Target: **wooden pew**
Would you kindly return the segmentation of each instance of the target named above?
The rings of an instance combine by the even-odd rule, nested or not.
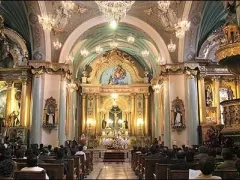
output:
[[[90,151],[85,151],[86,159],[86,164],[85,162],[86,168],[85,174],[86,173],[88,176],[90,172],[90,158],[91,154],[90,156]]]
[[[68,170],[66,178],[69,179],[75,179],[76,177],[75,176],[76,174],[74,172],[74,159],[62,159],[68,163]],[[54,163],[57,164],[53,161],[57,161],[54,159],[47,159],[49,160],[44,160],[45,163],[49,163],[54,164]]]
[[[41,180],[46,179],[46,172],[44,171],[39,172],[29,171],[17,171],[15,172],[14,173],[14,180]]]
[[[231,169],[232,170],[228,169],[230,170],[216,170],[212,173],[214,174],[212,175],[219,176],[224,180],[239,179],[240,179],[240,178],[239,174],[237,170]]]
[[[156,163],[158,163],[163,159],[158,158],[158,156],[147,156],[145,159],[145,165],[146,163],[145,168],[145,179],[151,179],[155,178],[153,177],[153,173],[155,173],[155,169]]]
[[[135,171],[137,164],[137,156],[136,152],[133,152],[132,159],[132,167],[133,171]]]
[[[79,176],[77,176],[81,179],[83,179],[86,174],[85,171],[85,166],[84,155],[77,155],[80,159],[80,163],[79,167],[80,171],[79,172]]]
[[[146,155],[145,154],[141,154],[139,158],[140,158],[139,162],[140,160],[139,169],[139,179],[143,179],[145,175],[145,159]]]
[[[53,180],[57,179],[55,180],[61,179],[65,180],[66,178],[66,176],[64,174],[64,165],[62,164],[57,164],[43,163],[39,163],[38,166],[43,168],[47,171],[46,172],[50,179],[55,179]],[[17,169],[20,170],[28,165],[25,164],[27,163],[17,163]]]
[[[169,166],[169,164],[162,164],[156,163],[155,170],[155,172],[153,176],[154,176],[154,179],[167,179],[168,175],[167,173]]]
[[[167,173],[168,179],[175,179],[184,180],[188,180],[189,178],[189,170],[172,170],[168,169]]]

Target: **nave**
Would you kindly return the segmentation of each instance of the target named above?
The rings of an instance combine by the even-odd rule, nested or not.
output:
[[[94,170],[85,178],[88,179],[138,179],[137,177],[131,168],[131,164],[128,162],[119,163],[113,162],[109,162],[105,163],[101,162],[97,162],[95,163],[94,164]]]

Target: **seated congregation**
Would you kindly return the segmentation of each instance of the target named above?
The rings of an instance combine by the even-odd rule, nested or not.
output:
[[[240,179],[240,148],[234,145],[232,146],[225,145],[217,147],[208,147],[203,145],[201,146],[187,147],[184,145],[181,147],[174,146],[170,149],[162,144],[158,144],[157,141],[149,147],[148,146],[142,147],[134,147],[132,151],[131,150],[132,158],[131,167],[139,179],[204,179]]]
[[[67,143],[63,146],[52,148],[52,145],[46,146],[40,144],[39,148],[37,144],[33,144],[28,148],[24,145],[2,144],[0,146],[0,179],[51,179],[64,179],[82,179],[86,177],[93,169],[93,152],[87,150],[82,144],[78,144],[77,142],[72,142],[71,146]]]

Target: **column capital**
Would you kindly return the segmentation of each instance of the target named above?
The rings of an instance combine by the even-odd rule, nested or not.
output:
[[[82,98],[84,98],[84,100],[87,96],[87,94],[83,93],[81,93]]]
[[[93,94],[95,95],[98,100],[100,98],[100,94],[98,93]]]
[[[221,78],[220,76],[214,76],[210,79],[212,79],[212,81],[219,82]]]
[[[186,71],[187,78],[191,79],[195,79],[198,73],[198,71],[196,70],[189,70],[191,69],[187,70]]]
[[[202,80],[204,80],[206,76],[206,74],[204,74],[200,73],[199,75],[199,79]]]
[[[144,93],[144,94],[145,99],[149,99],[148,98],[150,94],[151,93]]]
[[[240,78],[238,76],[235,80],[236,84],[239,85],[240,85]]]
[[[35,75],[36,78],[39,78],[43,73],[44,75],[44,69],[43,68],[40,68],[36,69],[31,69],[32,74]]]
[[[11,88],[14,82],[10,80],[6,80],[8,81],[5,81],[5,85],[9,88]]]

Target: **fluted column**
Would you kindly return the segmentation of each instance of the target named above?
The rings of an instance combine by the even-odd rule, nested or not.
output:
[[[20,124],[23,126],[27,126],[27,103],[26,105],[27,101],[27,80],[22,80],[22,85],[21,100],[20,119]]]
[[[154,123],[155,121],[154,126],[154,130],[155,128],[154,134],[154,138],[157,138],[158,139],[161,134],[160,129],[161,131],[160,126],[160,112],[159,103],[160,105],[159,91],[158,94],[155,90],[154,92]]]
[[[82,133],[86,133],[86,94],[82,94]]]
[[[6,98],[6,106],[5,113],[6,121],[9,123],[6,125],[11,126],[11,121],[9,121],[9,118],[8,118],[11,113],[12,113],[13,109],[12,107],[13,107],[12,97],[13,87],[13,82],[11,81],[7,81],[6,83],[7,87]]]
[[[66,109],[66,94],[67,96],[66,82],[65,75],[61,75],[60,89],[60,93],[59,108],[59,122],[58,133],[59,145],[64,145],[64,144],[66,140]]]
[[[197,88],[196,71],[192,71],[194,72],[190,72],[187,76],[187,101],[188,109],[186,113],[187,115],[186,123],[188,136],[188,144],[191,145],[197,145],[198,143],[198,125],[199,127],[198,105]]]
[[[131,94],[131,124],[130,122],[131,126],[129,127],[130,129],[130,133],[131,135],[135,135],[136,131],[135,132],[136,127],[137,123],[136,125],[135,112],[135,95],[133,94]]]
[[[220,77],[218,76],[216,76],[212,78],[213,82],[213,86],[214,90],[213,93],[214,91],[214,107],[216,107],[217,118],[216,121],[217,119],[217,124],[220,124],[221,122],[220,106],[220,102],[219,91],[220,82],[218,81],[220,81]]]
[[[198,82],[199,89],[198,87],[199,100],[200,116],[200,123],[204,123],[206,120],[206,103],[205,90],[205,86],[204,81],[205,75],[200,74]]]
[[[171,131],[170,120],[171,122],[170,117],[170,110],[169,93],[169,77],[165,77],[163,80],[163,85],[164,97],[164,101],[163,99],[164,103],[164,145],[169,147],[170,149],[171,145]]]
[[[149,94],[144,94],[145,100],[145,113],[143,114],[145,114],[144,118],[145,116],[144,120],[145,120],[144,124],[145,130],[145,135],[149,135],[148,134],[149,121],[148,116],[149,118],[148,113],[148,108],[149,110],[148,103],[148,98]]]
[[[32,112],[31,127],[30,138],[31,136],[30,142],[33,144],[40,144],[41,142],[42,131],[42,127],[43,111],[43,98],[44,88],[43,84],[44,84],[43,80],[43,76],[41,73],[33,76],[32,91]]]

